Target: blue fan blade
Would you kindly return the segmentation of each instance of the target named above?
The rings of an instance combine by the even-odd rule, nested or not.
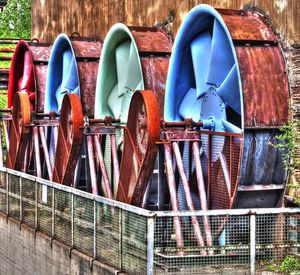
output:
[[[191,118],[195,121],[199,121],[200,120],[200,116],[202,104],[203,99],[202,98],[197,99],[196,90],[197,89],[191,88],[190,88],[185,95],[179,107],[179,114],[183,119],[187,118]]]
[[[71,63],[68,74],[66,77],[66,83],[64,87],[62,87],[68,91],[72,91],[70,92],[74,93],[76,92],[74,90],[79,86],[79,82],[77,72],[77,64],[75,58],[72,58]]]
[[[65,95],[66,91],[65,87],[67,82],[71,62],[72,58],[72,53],[71,49],[68,49],[64,51],[62,55],[62,76],[61,83],[58,87],[55,94],[57,105],[57,111],[60,112],[61,107],[64,95]]]
[[[193,63],[194,72],[196,83],[197,96],[198,98],[202,96],[209,87],[209,86],[206,82],[207,77],[208,73],[209,63],[210,58],[211,46],[212,41],[210,33],[207,31],[201,34],[192,41],[190,46],[191,48],[191,52]]]
[[[138,88],[136,87],[140,87],[142,82],[143,82],[143,77],[141,73],[140,64],[140,58],[133,42],[131,42],[130,46],[130,50],[128,62],[128,69],[126,73],[126,78],[125,87],[129,89],[129,90],[133,92]]]
[[[224,80],[227,75],[234,64],[233,50],[230,44],[229,40],[223,27],[216,18],[214,24],[212,38],[212,46],[210,59],[209,70],[207,79],[207,83],[215,85],[218,87]]]
[[[115,51],[116,65],[117,70],[118,88],[119,90],[118,95],[121,96],[129,89],[125,88],[126,84],[126,79],[128,68],[129,60],[128,62],[129,57],[130,45],[130,40],[128,40],[118,45],[118,46]]]
[[[71,49],[68,49],[64,51],[62,57],[63,55],[62,66],[62,73],[61,88],[65,87],[65,86],[67,82],[68,77],[71,63],[72,59],[72,53]]]
[[[223,100],[225,104],[231,108],[237,113],[241,116],[241,101],[240,94],[239,83],[236,65],[234,65],[231,69],[229,73],[221,85],[217,90],[217,91],[219,95]]]
[[[223,119],[222,118],[223,127],[224,125],[225,132],[237,133],[241,133],[242,130],[238,127],[231,123]]]
[[[107,104],[114,118],[120,118],[121,112],[122,101],[122,97],[119,97],[119,93],[118,82],[113,88],[110,93],[108,99]]]

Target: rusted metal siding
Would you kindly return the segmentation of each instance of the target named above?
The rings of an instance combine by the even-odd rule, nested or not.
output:
[[[93,115],[94,111],[95,93],[95,89],[100,56],[102,47],[102,43],[98,42],[77,40],[72,40],[72,45],[76,56],[78,69],[80,81],[81,97],[84,114],[89,116]]]
[[[285,65],[281,56],[281,53],[278,47],[269,47],[262,46],[258,47],[237,47],[236,50],[239,62],[240,71],[242,79],[244,103],[245,126],[280,126],[287,122],[289,111],[289,93],[288,82]],[[265,75],[267,71],[269,74]]]

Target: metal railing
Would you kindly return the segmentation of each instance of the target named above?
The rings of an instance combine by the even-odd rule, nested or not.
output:
[[[285,256],[293,254],[300,255],[300,208],[218,210],[206,211],[184,211],[176,212],[166,211],[152,212],[87,193],[12,170],[1,168],[0,173],[0,212],[9,216],[38,230],[67,245],[107,264],[130,274],[162,274],[166,273],[187,274],[214,274],[235,273],[248,274],[267,270],[269,265],[275,262],[280,262]],[[198,219],[203,240],[210,236],[213,244],[199,247],[195,235],[193,224],[194,217]],[[180,219],[184,246],[177,247],[174,225],[176,219]]]

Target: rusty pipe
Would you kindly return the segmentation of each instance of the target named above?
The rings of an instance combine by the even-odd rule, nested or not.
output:
[[[229,200],[231,197],[231,189],[230,176],[228,170],[227,163],[226,165],[226,160],[223,154],[222,153],[222,152],[219,153],[220,161],[221,165],[225,181],[227,189]]]
[[[98,195],[97,180],[96,173],[94,156],[93,141],[92,136],[88,135],[87,137],[86,135],[87,144],[88,158],[90,170],[91,184],[92,190],[92,194],[97,195]]]
[[[44,156],[46,164],[48,174],[50,182],[51,181],[53,180],[53,173],[51,165],[49,153],[46,140],[45,133],[43,127],[39,127],[39,132],[41,141],[44,154]]]
[[[37,127],[33,127],[33,137],[34,141],[35,157],[36,177],[42,177],[41,166],[41,161],[40,157],[39,144],[38,131]]]
[[[113,168],[115,179],[116,186],[115,190],[119,189],[118,188],[120,173],[118,157],[117,150],[116,135],[114,134],[113,133],[110,137],[111,142],[112,160],[113,164]]]
[[[24,163],[23,168],[23,170],[26,174],[28,171],[29,160],[31,156],[30,154],[32,149],[31,143],[32,139],[30,137],[25,151]]]
[[[165,144],[164,146],[165,160],[165,165],[167,180],[169,187],[171,202],[172,210],[175,211],[179,211],[179,207],[177,197],[176,190],[175,177],[173,168],[171,152],[171,148],[170,144]],[[175,218],[174,216],[174,228],[176,237],[177,247],[179,247],[179,255],[183,256],[185,251],[181,250],[184,248],[184,243],[182,233],[180,217],[176,216]]]
[[[100,144],[99,137],[97,136],[94,137],[94,142],[96,149],[97,155],[99,159],[99,162],[102,175],[102,179],[104,184],[104,188],[107,198],[111,199],[113,198],[112,195],[111,186],[108,177],[106,168],[102,151]]]
[[[37,117],[48,117],[52,118],[59,117],[60,115],[60,114],[53,112],[46,113],[38,112],[31,112]]]
[[[201,162],[200,155],[200,149],[199,142],[195,140],[192,144],[193,155],[195,164],[196,173],[198,188],[199,195],[201,207],[202,210],[206,211],[208,210],[206,193],[204,180]],[[205,214],[203,217],[203,221],[204,227],[206,234],[206,241],[208,246],[212,246],[212,240],[211,229],[208,217]],[[214,254],[212,250],[208,251],[209,255],[213,255]]]
[[[111,125],[113,123],[120,123],[121,121],[120,119],[116,119],[112,117],[108,116],[107,116],[103,119],[90,118],[87,116],[85,117],[84,118],[84,122],[85,126],[92,124],[102,123],[106,125]]]
[[[200,122],[196,122],[191,119],[185,119],[184,121],[178,122],[170,122],[162,120],[161,121],[161,127],[162,129],[176,127],[182,127],[187,129],[191,129],[195,127],[201,127],[203,126],[203,122],[199,121]]]
[[[5,121],[3,119],[2,124],[3,122],[3,127],[5,139],[6,142],[7,152],[9,152],[9,137],[8,128]]]
[[[12,113],[12,109],[10,108],[6,108],[8,109],[0,109],[0,113]]]
[[[178,142],[173,142],[172,145],[176,161],[177,166],[182,183],[186,197],[186,199],[189,210],[194,211],[195,209],[188,181],[181,156],[179,147]],[[195,234],[198,245],[201,247],[205,246],[205,244],[203,238],[198,220],[196,216],[192,216],[191,218],[194,229]],[[208,254],[206,252],[205,250],[201,250],[200,254],[204,256]]]
[[[2,169],[4,162],[3,155],[3,151],[2,136],[2,132],[0,127],[0,166]]]

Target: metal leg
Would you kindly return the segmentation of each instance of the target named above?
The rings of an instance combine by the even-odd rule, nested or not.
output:
[[[195,164],[197,180],[199,194],[201,207],[202,210],[207,211],[208,209],[207,203],[207,199],[205,187],[203,174],[200,156],[200,150],[199,143],[200,142],[197,141],[193,142],[192,147]],[[207,246],[212,246],[212,238],[210,225],[209,220],[207,216],[203,216],[204,230],[205,228],[206,235]],[[214,254],[212,250],[210,250],[208,255],[212,255]]]
[[[179,147],[178,142],[172,142],[175,157],[180,177],[182,182],[186,197],[187,203],[189,210],[193,211],[195,210],[189,185],[188,181],[181,156]],[[194,229],[195,234],[198,245],[201,247],[205,246],[205,244],[203,238],[198,220],[196,216],[192,216],[191,218]],[[205,250],[201,250],[201,255],[207,255],[206,251]]]
[[[165,160],[166,174],[167,180],[169,187],[171,202],[173,212],[174,211],[179,211],[179,207],[177,198],[176,191],[175,177],[172,163],[171,148],[170,144],[165,144],[164,146]],[[179,252],[180,255],[184,255],[184,253],[182,250],[184,247],[184,243],[182,233],[180,217],[174,217],[174,227],[176,236],[176,240],[178,248],[181,249]]]
[[[48,174],[50,182],[51,181],[53,180],[53,173],[50,161],[50,157],[49,154],[46,140],[45,135],[45,133],[43,127],[39,127],[39,132],[41,140],[45,160]]]
[[[97,155],[99,159],[99,162],[102,175],[102,179],[104,184],[104,188],[106,195],[109,199],[110,199],[114,198],[112,196],[111,186],[108,177],[103,155],[100,144],[99,138],[100,137],[96,136],[94,138],[95,148],[96,146]]]
[[[2,168],[4,164],[3,150],[2,135],[1,126],[0,129],[0,167]]]
[[[95,162],[94,157],[93,140],[91,135],[87,135],[86,139],[87,141],[88,156],[90,172],[91,181],[92,193],[96,195],[98,195],[97,179],[96,175]]]
[[[226,162],[226,160],[223,154],[222,153],[222,152],[219,153],[221,165],[225,181],[227,189],[229,199],[230,201],[231,195],[231,190],[230,177],[228,169]]]
[[[36,126],[34,127],[33,128],[33,135],[34,141],[35,159],[35,163],[36,175],[37,177],[41,177],[42,176],[41,169],[41,161],[40,156],[39,145],[38,130]]]
[[[110,136],[111,144],[112,160],[113,164],[114,178],[114,182],[116,186],[115,186],[114,190],[117,190],[118,188],[120,172],[118,159],[117,150],[116,140],[116,136],[117,135],[113,134]]]
[[[5,120],[2,121],[3,124],[4,134],[6,142],[7,152],[9,152],[9,137],[8,128],[6,124]]]

